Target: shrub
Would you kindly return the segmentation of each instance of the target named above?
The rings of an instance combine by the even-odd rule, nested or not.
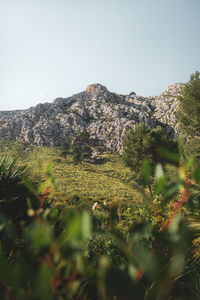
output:
[[[72,154],[73,162],[76,163],[77,163],[84,160],[85,159],[89,158],[91,156],[92,152],[92,150],[90,146],[86,145],[81,145],[75,144],[77,145],[73,145],[72,150]]]
[[[172,150],[176,150],[177,147],[176,142],[165,134],[161,126],[151,129],[144,123],[136,124],[135,129],[129,130],[124,139],[124,149],[122,157],[126,165],[130,167],[131,169],[136,171],[141,165],[144,160],[149,160],[155,166],[158,162],[162,162],[163,158],[160,154],[160,148],[169,148]]]
[[[62,156],[66,156],[69,152],[70,148],[70,143],[67,141],[65,141],[61,146],[61,152]]]

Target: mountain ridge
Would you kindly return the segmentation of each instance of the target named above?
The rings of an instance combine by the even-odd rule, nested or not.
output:
[[[34,106],[24,110],[4,111],[0,111],[0,139],[11,140],[17,140],[42,146],[58,146],[65,142],[73,143],[74,138],[79,132],[87,131],[88,135],[88,143],[92,145],[100,145],[112,150],[120,152],[123,148],[123,139],[128,129],[134,128],[135,124],[140,122],[144,122],[152,128],[160,125],[164,127],[166,132],[174,136],[178,135],[177,115],[178,105],[177,97],[181,92],[184,83],[177,83],[169,86],[167,90],[157,96],[151,97],[138,96],[133,92],[128,95],[124,95],[111,92],[104,86],[100,84],[91,84],[84,91],[66,98],[57,98],[51,103],[40,103]]]

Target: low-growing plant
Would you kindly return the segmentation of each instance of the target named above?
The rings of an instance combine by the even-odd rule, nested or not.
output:
[[[200,276],[198,263],[199,215],[196,204],[199,200],[198,187],[200,180],[200,170],[191,163],[186,170],[174,161],[178,176],[174,182],[168,182],[166,173],[161,164],[156,166],[155,175],[155,181],[152,192],[153,198],[146,197],[141,208],[126,207],[116,201],[101,203],[93,210],[80,212],[64,205],[48,207],[47,197],[52,188],[57,188],[56,182],[51,173],[50,165],[46,168],[45,175],[46,179],[36,188],[29,180],[25,180],[25,185],[34,196],[39,206],[35,207],[30,203],[26,212],[30,222],[24,223],[21,219],[21,235],[16,235],[15,222],[9,215],[9,211],[0,217],[0,230],[8,241],[13,241],[8,244],[0,245],[0,299],[18,300],[73,299],[114,299],[118,300],[133,299],[157,299],[198,299],[200,289],[199,280]],[[146,183],[150,174],[145,164],[141,173],[143,177],[142,182]]]

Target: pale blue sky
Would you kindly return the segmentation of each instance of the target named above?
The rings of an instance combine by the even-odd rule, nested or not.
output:
[[[85,89],[88,84],[95,83],[101,83],[112,91],[127,94],[134,90],[137,94],[146,96],[155,95],[166,89],[169,84],[176,82],[184,82],[188,80],[191,73],[200,69],[200,0],[0,0],[0,110],[27,108],[40,102],[50,102],[57,97],[66,97]]]

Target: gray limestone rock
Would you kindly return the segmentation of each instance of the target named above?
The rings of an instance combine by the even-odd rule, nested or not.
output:
[[[0,139],[18,140],[28,143],[34,143],[40,146],[58,146],[67,140],[72,142],[75,135],[86,130],[89,135],[89,142],[93,145],[100,145],[112,150],[121,152],[123,148],[123,139],[127,131],[132,128],[139,122],[145,122],[152,128],[160,124],[165,128],[167,132],[178,135],[177,115],[178,105],[176,98],[180,93],[184,84],[178,83],[169,86],[167,90],[157,96],[145,98],[132,93],[128,95],[121,95],[107,91],[109,90],[100,84],[93,84],[88,86],[85,91],[74,95],[68,98],[57,98],[51,103],[43,103],[22,111],[0,111]]]

